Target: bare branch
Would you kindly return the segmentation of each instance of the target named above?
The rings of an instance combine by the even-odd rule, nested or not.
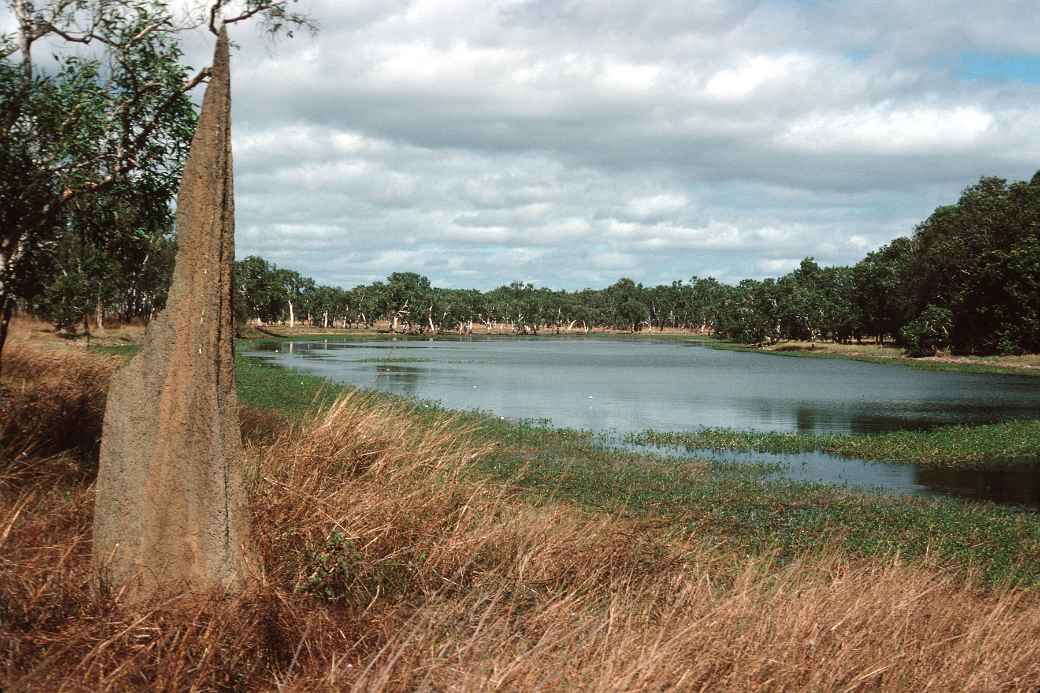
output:
[[[190,91],[211,76],[212,71],[211,67],[206,67],[199,70],[199,72],[191,79],[186,82],[180,91],[183,93]]]
[[[106,38],[93,33],[92,31],[77,35],[67,32],[48,22],[44,25],[46,30],[39,35],[42,36],[48,33],[54,33],[66,41],[88,45],[94,41],[114,47],[118,45]]]
[[[224,0],[216,0],[211,7],[209,13],[209,20],[208,25],[209,29],[214,35],[218,35],[219,32],[215,25],[217,15],[224,3]]]
[[[307,15],[286,11],[290,0],[254,0],[246,4],[246,8],[238,15],[221,19],[221,26],[228,25],[248,20],[258,15],[262,17],[267,31],[272,34],[277,34],[284,28],[288,26],[301,26],[307,28],[313,33],[317,31],[317,24]],[[209,28],[214,34],[218,33],[217,21],[220,11],[228,4],[230,0],[214,0],[209,11]],[[286,28],[286,33],[290,38],[294,34],[290,28]]]
[[[267,4],[260,4],[252,8],[245,11],[236,17],[224,19],[223,24],[231,24],[248,19],[259,13],[281,7],[285,5],[286,0],[275,0]]]

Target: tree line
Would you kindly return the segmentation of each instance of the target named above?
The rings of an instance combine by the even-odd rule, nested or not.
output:
[[[413,272],[395,272],[384,280],[348,289],[321,285],[307,277],[252,256],[236,263],[236,306],[239,319],[343,327],[370,326],[385,319],[393,331],[431,333],[472,331],[474,324],[507,325],[518,334],[599,329],[636,331],[675,328],[711,333],[742,343],[774,343],[782,340],[893,341],[919,356],[945,349],[974,354],[1040,352],[1040,172],[1031,181],[1010,183],[1000,178],[984,178],[965,190],[956,204],[940,207],[907,238],[897,238],[851,266],[822,267],[812,258],[805,258],[796,269],[778,278],[745,280],[734,286],[701,276],[649,288],[624,277],[607,288],[563,292],[517,282],[488,291],[435,288],[426,277]]]
[[[783,340],[895,342],[917,356],[945,349],[974,354],[1038,352],[1040,348],[1040,172],[1027,183],[986,177],[965,190],[956,204],[940,207],[907,238],[897,238],[852,266],[821,266],[811,257],[783,276],[729,285],[707,276],[648,287],[624,277],[605,289],[553,290],[518,281],[489,291],[433,287],[429,279],[415,272],[395,272],[383,280],[350,288],[328,286],[255,256],[235,262],[235,309],[238,322],[304,324],[325,327],[372,327],[385,320],[392,331],[424,334],[473,331],[474,326],[507,327],[517,335],[609,329],[631,331],[681,329],[713,334],[742,343],[765,344]],[[33,311],[63,327],[75,326],[91,315],[91,323],[101,325],[105,314],[125,319],[150,316],[162,306],[172,266],[173,235],[148,233],[143,226],[135,233],[118,236],[70,234],[56,247],[55,264],[63,269],[50,275],[32,301]]]

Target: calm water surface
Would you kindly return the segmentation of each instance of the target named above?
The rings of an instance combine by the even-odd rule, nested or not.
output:
[[[486,410],[513,419],[549,419],[552,425],[620,434],[645,430],[678,431],[709,427],[854,435],[956,423],[985,423],[1017,418],[1040,418],[1040,377],[938,372],[834,359],[806,359],[717,350],[669,340],[541,337],[537,338],[393,339],[378,341],[314,341],[262,343],[255,355],[336,381],[391,393],[439,401],[449,408]],[[788,478],[872,487],[907,493],[941,492],[1040,507],[1040,467],[1032,466],[985,472],[922,469],[914,466],[864,463],[811,454],[774,457],[788,468]],[[763,454],[716,453],[731,461],[773,459]]]

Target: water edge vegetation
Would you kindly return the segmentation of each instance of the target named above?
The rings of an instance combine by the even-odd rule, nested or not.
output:
[[[1010,464],[1036,464],[1040,458],[1040,421],[1027,420],[975,425],[949,425],[923,430],[912,430],[851,436],[803,433],[745,431],[711,428],[682,432],[646,431],[626,436],[626,441],[634,444],[673,445],[689,449],[738,450],[773,453],[823,452],[838,456],[866,460],[889,461],[931,466],[1004,466]]]

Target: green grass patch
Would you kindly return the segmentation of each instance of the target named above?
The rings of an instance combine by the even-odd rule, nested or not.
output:
[[[827,546],[837,546],[851,555],[868,558],[887,558],[897,555],[908,559],[933,558],[956,572],[976,574],[987,583],[1040,584],[1040,514],[1018,511],[990,504],[938,498],[887,496],[854,492],[826,485],[764,480],[764,465],[719,465],[692,461],[659,461],[599,450],[592,446],[553,443],[543,448],[505,449],[480,464],[481,471],[527,488],[534,502],[568,501],[591,510],[641,518],[658,517],[699,536],[746,552],[775,554],[781,561]]]
[[[978,425],[955,425],[920,431],[904,431],[856,436],[744,431],[711,428],[688,432],[670,432],[648,431],[627,436],[626,442],[637,444],[672,445],[688,449],[737,450],[788,454],[817,451],[848,458],[909,463],[917,465],[979,467],[1038,462],[1040,458],[1040,421],[1011,421],[994,424]]]
[[[132,344],[109,345],[89,345],[89,351],[94,353],[114,355],[124,356],[128,358],[132,356],[138,352],[141,347],[137,344]]]
[[[347,389],[325,379],[277,366],[263,359],[236,355],[236,381],[238,401],[245,405],[279,410],[297,420],[308,412],[328,406]]]

